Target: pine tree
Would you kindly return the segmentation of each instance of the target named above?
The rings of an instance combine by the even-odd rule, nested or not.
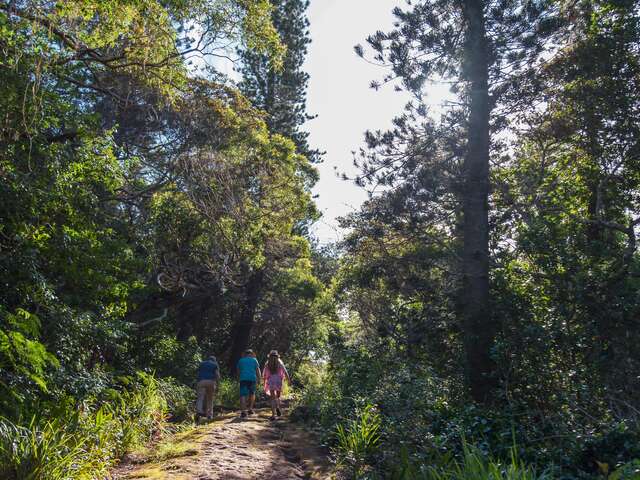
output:
[[[415,117],[427,108],[410,104],[406,114],[395,121],[395,129],[390,132],[369,134],[367,140],[369,151],[363,154],[361,183],[381,183],[392,186],[403,181],[397,174],[411,164],[418,168],[427,162],[421,153],[420,144],[441,144],[452,162],[459,165],[456,181],[447,187],[456,200],[450,215],[458,222],[453,231],[461,246],[457,270],[459,275],[458,316],[463,332],[467,383],[471,397],[480,402],[488,401],[497,382],[492,351],[497,330],[496,317],[491,310],[490,283],[489,217],[490,159],[499,155],[495,133],[509,124],[518,105],[510,100],[522,101],[522,79],[530,79],[533,65],[545,49],[545,42],[555,30],[557,9],[555,3],[546,1],[464,0],[422,0],[408,3],[408,9],[395,8],[395,29],[387,33],[379,31],[367,39],[375,54],[374,60],[391,68],[391,72],[382,82],[402,81],[399,87],[412,93],[420,101],[428,91],[424,83],[444,79],[451,82],[459,98],[460,108],[452,108],[445,120],[447,129],[427,129],[427,138],[419,135],[408,142],[403,141]],[[356,53],[364,55],[363,47],[357,46]],[[405,145],[399,153],[394,144]],[[373,82],[372,86],[377,89],[381,84]]]
[[[252,101],[254,105],[267,113],[266,122],[271,132],[281,134],[293,140],[299,153],[303,154],[313,163],[321,162],[322,152],[309,147],[308,140],[309,133],[300,129],[306,121],[315,118],[306,112],[306,94],[309,75],[302,69],[310,42],[309,23],[306,13],[310,0],[272,0],[273,9],[272,20],[287,50],[281,70],[275,70],[268,56],[253,50],[241,51],[242,65],[240,69],[242,80],[239,85],[242,92]]]
[[[272,0],[272,22],[287,50],[281,68],[275,68],[274,63],[268,56],[254,50],[240,50],[241,62],[240,72],[243,78],[239,84],[241,92],[250,99],[253,105],[266,113],[265,121],[271,133],[283,135],[294,142],[297,152],[303,154],[312,164],[321,162],[322,152],[310,148],[308,141],[309,133],[301,129],[306,121],[315,118],[306,113],[306,94],[309,75],[302,69],[307,52],[307,47],[310,42],[309,23],[306,13],[310,0]],[[243,309],[239,312],[232,329],[230,364],[233,366],[244,350],[248,347],[260,302],[270,288],[268,276],[263,268],[247,268],[244,290]],[[309,223],[317,214],[314,208],[310,207],[307,217],[299,221],[294,227],[292,233],[307,235]],[[317,172],[308,165],[301,164],[300,168],[308,190],[317,180]]]

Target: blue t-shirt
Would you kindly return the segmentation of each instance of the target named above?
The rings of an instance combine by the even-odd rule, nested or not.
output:
[[[210,360],[204,360],[200,365],[198,371],[198,381],[205,380],[215,380],[217,377],[216,373],[217,373],[219,367],[216,361]]]
[[[256,368],[260,368],[259,367],[258,361],[252,357],[249,356],[240,358],[237,364],[237,367],[239,371],[239,381],[250,381],[257,382],[256,373]]]

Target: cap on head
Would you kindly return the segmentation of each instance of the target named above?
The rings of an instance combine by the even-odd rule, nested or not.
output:
[[[244,351],[244,355],[253,355],[253,353],[254,353],[252,349],[248,349]]]
[[[277,350],[272,350],[269,354],[270,357],[279,357],[279,354]]]
[[[207,358],[210,360],[215,361],[216,361],[216,359],[215,355],[211,354],[210,355],[209,354]]]

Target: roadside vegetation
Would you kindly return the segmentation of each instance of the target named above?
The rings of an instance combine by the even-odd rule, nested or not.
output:
[[[229,410],[238,407],[234,367],[240,354],[251,346],[262,364],[272,348],[280,352],[293,378],[291,417],[317,432],[341,477],[357,480],[609,480],[640,479],[640,286],[640,2],[633,0],[413,0],[395,9],[391,29],[374,33],[354,51],[386,72],[371,87],[400,89],[413,99],[385,131],[368,131],[354,157],[357,173],[343,176],[370,193],[361,207],[340,220],[345,236],[338,244],[322,245],[313,236],[313,225],[320,217],[312,191],[324,153],[308,142],[305,60],[310,39],[307,0],[71,0],[62,2],[0,1],[0,478],[10,480],[100,479],[131,451],[159,460],[187,453],[197,367],[204,356],[216,354],[223,374],[216,403]],[[430,101],[431,85],[445,83],[453,98],[435,111]],[[234,59],[240,79],[235,82],[220,70],[220,58]]]

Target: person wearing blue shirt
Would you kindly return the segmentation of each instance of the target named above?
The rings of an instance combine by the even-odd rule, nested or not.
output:
[[[206,416],[210,421],[213,417],[213,405],[217,389],[217,384],[220,377],[220,373],[219,366],[216,360],[215,356],[211,355],[201,363],[198,369],[197,384],[197,389],[196,416]]]
[[[256,384],[260,382],[261,374],[259,364],[255,357],[254,353],[250,348],[244,352],[243,357],[238,360],[237,365],[237,372],[240,384],[240,393],[241,417],[243,418],[254,413],[253,410],[255,399]]]

